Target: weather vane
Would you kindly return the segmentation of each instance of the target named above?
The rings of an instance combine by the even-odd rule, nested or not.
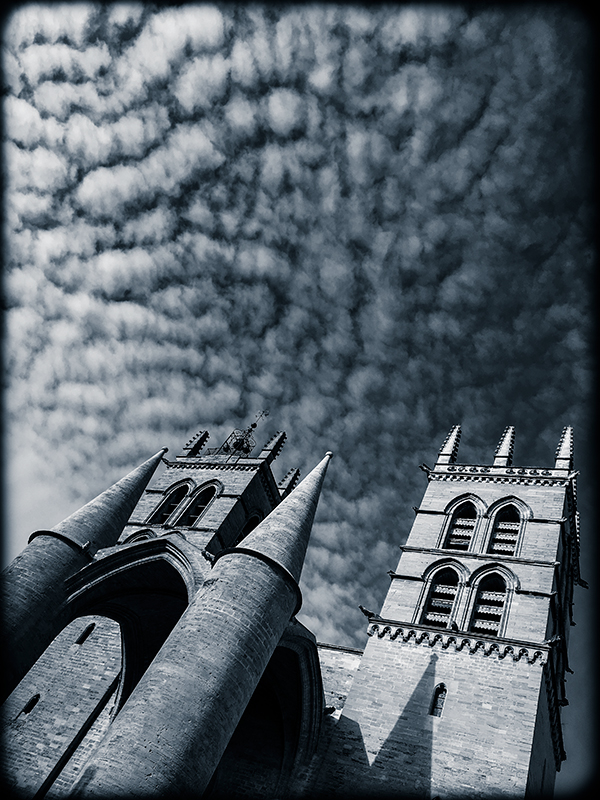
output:
[[[230,455],[249,455],[252,450],[256,446],[256,442],[253,437],[253,432],[261,418],[266,418],[269,414],[268,410],[257,412],[254,422],[244,430],[235,429],[229,436],[220,448],[220,452]]]

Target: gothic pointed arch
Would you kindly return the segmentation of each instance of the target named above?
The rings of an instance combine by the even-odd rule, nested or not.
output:
[[[489,519],[488,529],[485,538],[486,543],[485,552],[495,554],[501,557],[514,556],[518,554],[524,528],[526,520],[531,519],[533,515],[530,507],[521,500],[511,496],[496,501],[488,510],[486,515]]]
[[[459,571],[454,567],[445,563],[430,571],[426,586],[425,602],[422,609],[419,620],[420,624],[447,629],[451,624],[459,587]]]
[[[132,544],[139,541],[143,541],[149,539],[156,538],[157,535],[155,531],[149,528],[146,528],[135,531],[122,541],[122,544]]]
[[[192,485],[189,481],[183,481],[172,487],[171,487],[159,504],[147,519],[146,524],[159,525],[164,525],[173,514],[190,492]]]
[[[207,484],[203,484],[198,490],[196,490],[183,511],[176,520],[177,526],[184,527],[193,527],[204,513],[214,498],[222,489],[222,485],[214,481]]]
[[[468,623],[468,630],[475,634],[501,637],[506,629],[511,597],[518,585],[518,581],[512,572],[501,565],[492,565],[482,568],[474,573],[469,582],[471,586],[471,599],[469,604]]]
[[[445,511],[446,521],[443,527],[441,541],[441,548],[466,552],[472,548],[478,520],[484,512],[485,508],[484,504],[476,495],[466,494],[454,499],[452,503],[448,505]]]

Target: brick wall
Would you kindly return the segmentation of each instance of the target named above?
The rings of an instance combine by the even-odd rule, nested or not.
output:
[[[2,723],[4,731],[2,771],[8,786],[31,796],[47,781],[52,778],[53,771],[69,758],[73,750],[77,747],[80,731],[92,721],[96,712],[106,700],[106,694],[120,672],[121,664],[121,647],[119,626],[111,620],[99,617],[82,617],[67,626],[44,653],[2,706]],[[77,644],[78,637],[93,623],[94,629],[81,644]],[[40,699],[28,713],[24,712],[28,704],[38,694]]]

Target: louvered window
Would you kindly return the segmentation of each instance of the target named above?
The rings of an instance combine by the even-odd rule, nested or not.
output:
[[[494,574],[483,579],[478,587],[469,630],[476,633],[492,635],[498,635],[506,597],[506,586],[504,580],[498,575]]]
[[[467,551],[469,548],[475,525],[477,513],[474,504],[470,502],[465,502],[456,509],[453,514],[449,530],[443,548],[463,551]]]
[[[449,624],[458,586],[458,575],[451,569],[445,569],[435,574],[420,623],[446,629]]]
[[[181,485],[169,494],[152,515],[148,521],[151,524],[163,525],[187,494],[189,487],[186,485]]]
[[[440,717],[442,713],[447,693],[446,687],[443,683],[438,685],[435,689],[430,711],[430,715]]]
[[[510,556],[514,555],[520,528],[520,516],[517,508],[513,505],[508,505],[499,510],[495,518],[491,537],[488,552],[506,556]]]
[[[217,492],[215,486],[209,486],[200,492],[192,502],[181,518],[177,521],[177,525],[183,527],[192,527],[205,510],[208,505]]]

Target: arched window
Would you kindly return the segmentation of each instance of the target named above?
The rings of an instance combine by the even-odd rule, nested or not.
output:
[[[435,689],[430,709],[430,715],[440,717],[442,713],[447,693],[447,690],[445,684],[441,683]]]
[[[125,544],[132,544],[141,541],[152,539],[157,537],[156,532],[150,529],[144,529],[142,530],[138,530],[125,539],[122,543]]]
[[[177,522],[177,525],[183,527],[192,527],[204,511],[216,493],[216,486],[209,486],[199,492],[183,514]]]
[[[40,700],[40,694],[38,693],[33,695],[26,704],[21,711],[18,716],[22,714],[26,715],[30,713]]]
[[[82,645],[93,631],[95,627],[95,623],[91,623],[80,633],[76,640],[76,644]]]
[[[189,489],[188,484],[183,484],[178,487],[168,494],[166,498],[161,503],[152,515],[148,521],[149,524],[163,525],[187,494]]]
[[[458,575],[452,568],[446,568],[435,574],[421,619],[421,624],[430,625],[441,628],[447,628],[449,624],[458,586]]]
[[[495,516],[488,552],[506,556],[512,556],[515,552],[520,526],[521,519],[518,509],[513,505],[508,505],[501,508]]]
[[[478,587],[470,624],[469,630],[476,633],[482,633],[492,635],[498,635],[506,598],[506,584],[501,576],[495,573],[482,579]]]
[[[470,544],[474,529],[477,515],[476,508],[472,502],[468,501],[463,503],[454,511],[443,548],[465,551],[469,549]]]

